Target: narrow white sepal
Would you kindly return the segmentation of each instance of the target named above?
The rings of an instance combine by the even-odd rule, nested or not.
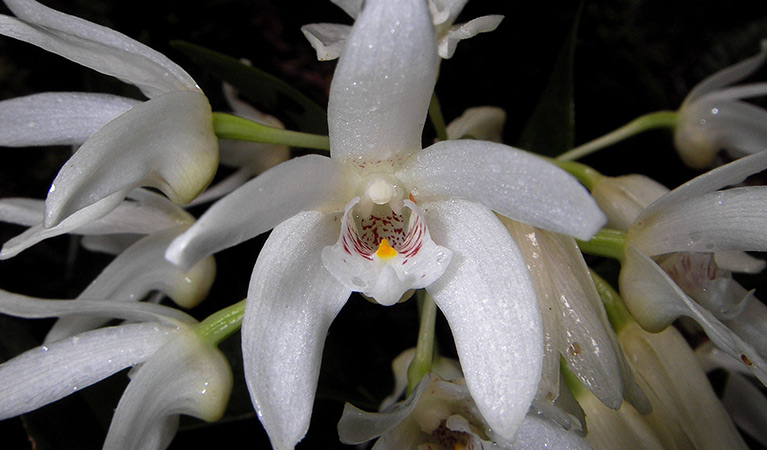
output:
[[[447,201],[434,201],[421,204],[434,240],[453,251],[453,260],[445,273],[427,289],[448,321],[455,341],[460,361],[470,392],[487,423],[499,435],[507,439],[513,439],[536,392],[541,372],[543,341],[541,322],[535,291],[524,260],[508,232],[490,210],[483,206],[469,201],[455,199]]]
[[[339,225],[335,215],[316,212],[302,212],[282,223],[273,230],[260,253],[251,278],[242,327],[243,354],[246,379],[254,406],[275,450],[292,449],[303,437],[308,429],[319,372],[324,341],[331,323],[347,300],[351,292],[332,277],[321,264],[320,252],[337,238]]]
[[[347,25],[324,23],[318,23],[301,26],[301,31],[317,53],[317,59],[321,61],[328,61],[338,58],[342,52],[349,34],[351,30],[351,26]]]

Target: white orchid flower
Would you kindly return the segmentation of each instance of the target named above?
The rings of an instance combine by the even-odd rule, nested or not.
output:
[[[699,365],[693,352],[683,337],[673,326],[659,333],[649,333],[632,321],[618,329],[618,337],[639,384],[652,405],[652,413],[641,415],[629,405],[623,405],[619,411],[607,409],[585,389],[576,392],[576,397],[586,411],[589,433],[585,438],[596,448],[649,449],[678,448],[712,449],[747,449],[746,445],[720,401],[715,394],[705,373]]]
[[[203,339],[195,329],[197,322],[182,312],[155,304],[100,301],[68,301],[40,300],[0,291],[0,312],[25,318],[42,318],[84,314],[130,320],[132,323],[90,331],[32,349],[0,365],[0,420],[35,410],[132,366],[131,380],[117,407],[103,449],[126,450],[160,450],[166,448],[176,433],[180,413],[215,422],[222,416],[232,388],[231,370],[223,354],[212,344]]]
[[[144,102],[103,94],[79,93],[44,93],[0,102],[0,146],[82,145],[61,169],[51,185],[45,204],[44,227],[52,228],[79,211],[78,222],[87,223],[102,216],[118,205],[131,189],[141,186],[156,187],[177,203],[188,203],[207,186],[214,174],[218,163],[217,141],[213,131],[211,109],[207,99],[195,82],[184,70],[163,55],[115,31],[51,9],[32,0],[6,0],[6,4],[16,17],[0,16],[0,34],[27,42],[100,72],[137,86],[150,100]]]
[[[503,15],[491,15],[479,17],[461,25],[453,25],[468,0],[427,0],[435,28],[438,43],[437,50],[440,58],[450,59],[453,55],[459,41],[473,37],[478,34],[495,30],[503,19]],[[317,53],[317,58],[322,61],[332,60],[338,58],[343,50],[352,27],[348,25],[324,23],[305,25],[300,29]],[[364,0],[330,0],[341,8],[353,19],[357,18],[362,8]]]
[[[646,398],[636,384],[609,321],[591,274],[575,241],[572,237],[537,229],[529,225],[504,218],[504,223],[524,255],[537,293],[543,325],[545,348],[541,383],[538,397],[554,401],[560,391],[560,360],[564,359],[572,373],[598,398],[610,408],[619,409],[625,397],[642,412],[650,411],[649,405]]]
[[[305,435],[309,422],[325,336],[332,321],[354,290],[385,305],[396,303],[411,289],[426,288],[449,320],[470,392],[483,416],[498,434],[512,439],[524,418],[537,387],[543,350],[539,314],[533,287],[518,248],[492,211],[547,229],[587,238],[600,229],[605,217],[578,181],[536,156],[500,144],[469,140],[439,142],[421,151],[421,135],[436,78],[438,63],[434,30],[426,3],[415,0],[369,0],[356,22],[334,75],[329,104],[330,158],[317,155],[296,158],[267,171],[212,206],[188,231],[173,242],[165,256],[185,268],[216,252],[274,228],[259,255],[251,280],[243,325],[243,351],[252,400],[275,448],[291,448]]]
[[[679,252],[713,254],[725,252],[764,251],[767,247],[764,202],[767,195],[767,188],[762,186],[739,187],[721,190],[725,187],[736,185],[752,174],[767,169],[767,151],[738,160],[700,176],[662,197],[644,210],[627,232],[625,253],[620,276],[621,294],[634,317],[647,330],[659,332],[680,316],[689,316],[700,324],[713,342],[729,354],[742,361],[763,383],[767,382],[767,345],[762,334],[767,328],[767,308],[742,288],[732,282],[723,283],[722,271],[711,270],[711,260],[697,255],[694,259],[671,260],[666,272],[656,261],[664,262],[661,256]],[[700,295],[699,282],[705,282],[706,296]],[[727,289],[712,292],[721,285]]]
[[[731,85],[751,75],[762,65],[767,57],[767,41],[764,41],[759,54],[718,72],[710,76],[697,85],[689,94],[678,111],[679,116],[674,132],[674,141],[678,152],[684,163],[693,168],[705,168],[713,166],[719,154],[723,150],[732,158],[737,158],[767,149],[767,111],[741,99],[767,95],[767,83],[762,82],[735,86]]]
[[[394,404],[390,399],[399,397],[404,393],[408,367],[414,356],[414,349],[409,349],[398,356],[392,364],[395,380],[395,393],[385,400],[379,413],[367,413],[347,403],[338,426],[341,442],[348,444],[359,444],[378,438],[373,448],[377,450],[414,450],[434,447],[476,449],[486,448],[509,449],[552,448],[585,449],[590,448],[581,437],[564,429],[546,418],[534,413],[528,413],[513,441],[494,434],[479,412],[466,386],[457,362],[448,358],[439,358],[431,373],[427,374],[404,401]]]

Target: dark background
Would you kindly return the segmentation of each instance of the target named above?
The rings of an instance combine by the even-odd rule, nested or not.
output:
[[[759,40],[767,38],[767,1],[736,1],[592,0],[584,3],[575,49],[574,88],[575,145],[600,136],[642,114],[663,109],[676,109],[690,89],[709,74],[759,52]],[[301,25],[318,22],[351,23],[350,19],[329,1],[251,0],[122,1],[62,0],[45,4],[118,30],[162,52],[187,69],[207,92],[215,109],[223,109],[219,79],[195,66],[168,43],[179,38],[250,62],[293,85],[324,107],[335,62],[319,62],[299,29]],[[507,110],[506,143],[516,144],[541,95],[579,7],[574,1],[533,2],[472,0],[457,23],[488,14],[506,15],[498,30],[460,43],[454,58],[443,62],[437,90],[447,122],[468,107],[493,104]],[[417,314],[413,300],[385,309],[353,296],[336,320],[328,338],[313,423],[300,448],[339,448],[335,427],[345,400],[370,410],[391,390],[390,361],[401,351],[416,344]],[[122,373],[67,399],[18,419],[0,422],[0,448],[31,449],[27,431],[38,449],[101,448],[112,411],[128,378]],[[10,261],[0,261],[0,289],[46,298],[74,298],[109,260],[78,249],[76,238],[60,237],[33,247]],[[0,38],[0,100],[43,91],[111,92],[141,98],[136,89],[10,38]],[[238,355],[239,337],[234,335],[221,346],[230,357],[238,381],[226,419],[210,426],[185,418],[172,450],[207,444],[220,448],[268,448],[268,441],[250,405],[242,380]],[[667,131],[652,131],[582,160],[606,175],[642,172],[673,188],[697,173],[680,166]],[[44,197],[57,171],[69,155],[69,148],[0,149],[0,196]],[[201,318],[244,297],[252,267],[265,236],[217,254],[218,278],[209,298],[191,313]],[[18,320],[0,316],[0,333],[14,338],[0,341],[0,360],[37,345],[50,322]],[[452,353],[449,334],[441,321],[439,338],[445,354]],[[5,241],[23,230],[6,224],[0,228],[0,240]],[[752,78],[765,81],[764,69]],[[431,130],[427,127],[425,140],[429,142]]]

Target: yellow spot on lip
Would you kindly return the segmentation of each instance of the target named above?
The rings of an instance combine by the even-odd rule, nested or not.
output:
[[[375,253],[378,258],[385,260],[389,260],[393,258],[397,255],[397,251],[392,247],[390,245],[387,239],[383,238],[381,241],[378,248]]]

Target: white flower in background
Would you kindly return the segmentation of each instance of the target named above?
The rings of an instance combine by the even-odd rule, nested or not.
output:
[[[762,265],[735,252],[767,250],[767,223],[764,206],[767,195],[767,187],[755,186],[720,189],[738,184],[750,175],[767,169],[767,151],[741,159],[711,171],[666,194],[644,210],[627,232],[625,253],[620,276],[620,289],[627,306],[640,325],[650,331],[661,331],[679,316],[689,316],[699,323],[712,341],[724,351],[743,362],[763,383],[767,383],[767,342],[764,338],[767,308],[744,289],[731,280],[728,272],[712,262],[719,254],[729,267],[761,269]],[[679,252],[691,255],[672,255]]]
[[[182,312],[155,304],[100,301],[66,301],[40,300],[0,291],[0,312],[24,318],[42,318],[84,314],[129,320],[133,323],[89,331],[30,350],[0,365],[0,420],[26,413],[58,400],[133,365],[131,379],[117,407],[103,448],[118,450],[160,450],[166,448],[177,431],[180,413],[210,421],[218,420],[223,414],[232,388],[231,370],[223,354],[212,344],[204,340],[195,329],[197,322]]]
[[[747,449],[746,445],[712,388],[706,374],[699,365],[693,352],[683,337],[673,326],[659,333],[649,333],[632,321],[618,329],[618,338],[639,384],[648,397],[652,407],[652,413],[641,415],[630,405],[623,405],[618,411],[607,408],[585,389],[576,392],[576,397],[586,412],[589,432],[585,439],[596,448],[645,449],[685,448],[706,449]]]
[[[32,0],[6,0],[6,4],[16,17],[0,16],[0,34],[25,41],[90,68],[137,86],[150,100],[144,102],[103,94],[62,92],[38,94],[0,102],[0,145],[17,147],[41,145],[81,145],[61,169],[52,184],[45,205],[44,226],[50,229],[86,207],[90,213],[79,215],[82,224],[102,216],[117,206],[132,188],[143,186],[156,187],[177,203],[188,203],[208,185],[216,170],[218,162],[217,140],[213,131],[211,109],[207,99],[195,82],[184,70],[161,54],[115,31],[51,9]]]
[[[513,440],[496,435],[483,418],[471,396],[455,361],[445,358],[440,358],[432,373],[425,375],[407,399],[400,403],[390,404],[385,403],[380,413],[367,413],[347,403],[338,426],[340,440],[346,444],[359,444],[378,438],[373,448],[379,450],[462,449],[514,449],[547,448],[590,449],[589,445],[578,435],[568,431],[544,417],[534,413],[528,413]],[[397,389],[407,377],[407,368],[413,357],[414,351],[406,351],[396,359],[393,365],[395,378],[395,393],[397,397],[403,393]]]
[[[452,57],[459,41],[473,37],[480,33],[494,31],[504,17],[500,15],[492,15],[480,17],[461,25],[453,25],[468,0],[428,0],[428,5],[432,15],[432,20],[435,27],[438,44],[439,57],[447,59]],[[304,25],[301,30],[316,52],[319,60],[323,61],[337,59],[343,50],[352,27],[348,25],[324,23]],[[363,5],[363,0],[330,0],[341,8],[353,19],[357,18]]]
[[[720,151],[724,151],[732,158],[737,158],[767,149],[767,111],[741,99],[767,95],[767,83],[762,82],[735,86],[731,85],[751,75],[762,65],[767,57],[767,40],[762,45],[762,51],[757,55],[711,75],[696,86],[689,94],[678,111],[679,116],[674,133],[674,141],[678,152],[684,163],[693,168],[705,168],[714,166]]]
[[[512,439],[523,420],[539,383],[543,345],[536,296],[524,261],[514,242],[492,211],[539,227],[588,239],[599,229],[605,219],[590,196],[574,178],[540,158],[501,144],[470,140],[440,142],[422,151],[421,136],[439,65],[431,16],[424,2],[412,0],[369,0],[354,26],[335,72],[329,102],[330,158],[314,155],[293,159],[266,172],[218,202],[170,246],[166,256],[184,269],[208,255],[273,229],[258,257],[251,280],[242,331],[245,370],[255,408],[275,448],[291,448],[307,433],[325,336],[332,321],[354,290],[388,306],[398,301],[411,289],[427,288],[451,326],[469,390],[484,418],[499,435]]]
[[[462,115],[455,119],[447,126],[446,131],[449,139],[460,139],[467,138],[501,143],[502,139],[503,128],[506,120],[506,113],[502,108],[489,106],[478,107],[468,108]]]

